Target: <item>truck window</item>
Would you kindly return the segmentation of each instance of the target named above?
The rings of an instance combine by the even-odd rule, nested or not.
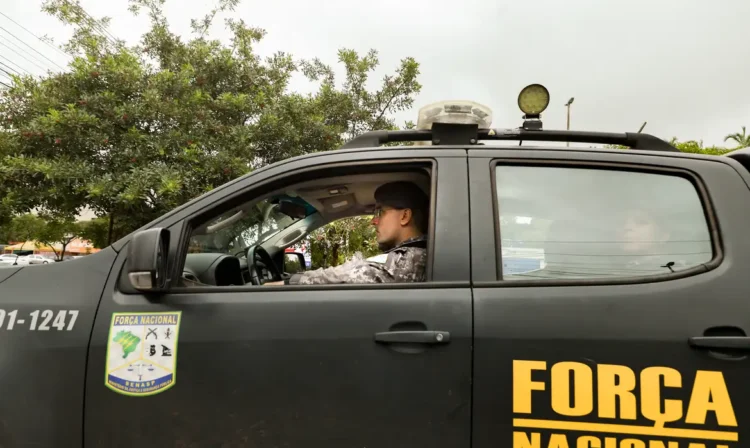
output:
[[[288,198],[282,195],[254,203],[241,206],[224,213],[195,229],[190,236],[188,253],[219,253],[233,255],[253,245],[261,243],[274,235],[317,211],[311,205],[297,198]],[[293,200],[304,208],[304,213],[297,216],[290,216],[279,211],[277,204],[282,199]]]
[[[196,216],[189,224],[190,230],[184,250],[184,263],[179,286],[255,286],[292,280],[292,274],[309,275],[302,272],[319,268],[338,268],[316,273],[316,284],[361,283],[378,283],[392,273],[368,258],[380,252],[372,217],[376,206],[375,191],[382,185],[397,181],[411,182],[429,197],[430,177],[422,170],[370,173],[342,171],[340,175],[328,177],[310,177],[284,186],[262,197],[252,197],[251,192],[243,199],[234,199]],[[419,254],[413,263],[420,282],[427,273],[429,228],[424,237],[410,241],[407,249],[410,254]],[[414,283],[404,274],[397,274],[397,282]],[[306,264],[303,268],[297,255],[284,255],[289,252],[302,254]],[[399,230],[393,214],[387,223],[394,229]],[[428,226],[430,210],[425,210],[425,219],[417,221]],[[362,272],[372,276],[379,272],[381,276],[370,281]],[[403,272],[411,273],[409,265],[404,265]],[[386,233],[385,238],[398,238],[398,232],[391,236]],[[253,257],[247,260],[249,248]],[[294,272],[284,271],[287,266]]]
[[[698,192],[690,179],[678,175],[597,168],[497,165],[495,169],[497,228],[499,232],[503,280],[562,279],[598,279],[616,277],[639,277],[680,271],[711,261],[714,255],[708,224]]]

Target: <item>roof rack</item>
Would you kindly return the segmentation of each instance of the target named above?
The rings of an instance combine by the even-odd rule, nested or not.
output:
[[[506,141],[534,141],[588,143],[605,144],[627,146],[633,149],[656,151],[681,152],[665,141],[650,134],[642,133],[611,133],[555,130],[495,129],[479,129],[477,124],[433,123],[431,130],[371,131],[354,138],[342,146],[342,149],[376,147],[386,143],[418,141],[431,141],[433,145],[474,145],[483,140]]]

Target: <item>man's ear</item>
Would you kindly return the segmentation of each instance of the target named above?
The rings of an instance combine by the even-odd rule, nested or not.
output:
[[[403,227],[407,225],[411,222],[413,218],[412,211],[411,209],[404,209],[401,214],[400,223]]]

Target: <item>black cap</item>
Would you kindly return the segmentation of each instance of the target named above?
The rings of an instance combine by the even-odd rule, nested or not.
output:
[[[397,181],[384,184],[377,188],[374,194],[375,200],[380,204],[394,208],[418,210],[425,211],[429,209],[429,201],[427,196],[419,186],[412,182],[404,181]]]

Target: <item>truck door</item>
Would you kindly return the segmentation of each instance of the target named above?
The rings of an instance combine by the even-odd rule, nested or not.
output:
[[[194,220],[216,213],[238,197],[251,201],[263,194],[267,185],[286,188],[303,179],[327,179],[335,169],[338,176],[383,170],[399,177],[405,162],[431,172],[432,206],[429,282],[415,284],[281,286],[265,287],[252,285],[221,287],[175,288],[163,296],[128,293],[110,281],[93,332],[87,388],[85,441],[87,447],[107,446],[356,447],[396,446],[470,447],[471,350],[471,292],[469,286],[468,180],[465,151],[390,151],[383,149],[374,154],[316,155],[314,167],[304,160],[265,170],[205,198],[157,225],[171,229],[171,256],[182,256]],[[127,351],[138,355],[122,359],[124,368],[109,383],[105,369],[116,371],[106,347],[117,338],[119,356]],[[145,386],[138,375],[149,375],[150,355],[158,357],[167,379],[150,380]],[[137,335],[126,334],[139,325],[139,313],[165,312],[147,319]],[[122,268],[128,250],[121,251],[113,276]]]
[[[629,448],[662,447],[738,447],[750,444],[750,431],[743,422],[750,421],[750,361],[747,350],[750,316],[747,281],[750,263],[748,188],[734,167],[718,157],[704,160],[621,152],[489,149],[470,151],[470,181],[475,329],[473,446]]]

